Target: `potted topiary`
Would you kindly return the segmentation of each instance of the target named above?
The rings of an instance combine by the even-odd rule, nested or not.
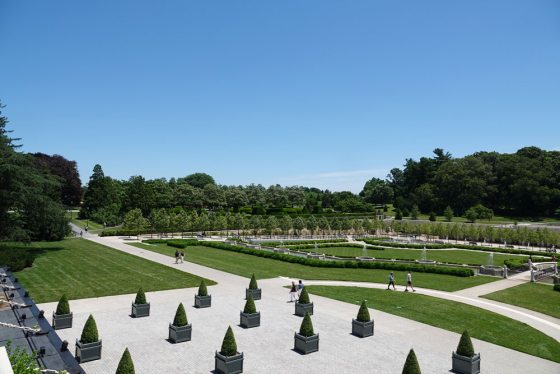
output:
[[[257,282],[255,276],[255,274],[253,273],[250,281],[249,288],[246,289],[246,299],[250,296],[252,296],[254,300],[260,300],[261,298],[261,290],[262,289],[258,288]]]
[[[314,334],[312,322],[309,313],[306,313],[301,324],[299,333],[296,332],[294,336],[294,350],[304,354],[315,352],[319,350],[319,334]]]
[[[245,304],[244,310],[240,314],[240,325],[245,328],[249,328],[256,327],[260,326],[260,312],[257,312],[254,301],[250,294]]]
[[[133,362],[130,354],[127,347],[125,350],[120,360],[115,374],[135,374],[135,371]]]
[[[58,302],[56,310],[53,314],[53,318],[52,323],[53,328],[57,330],[67,328],[72,328],[73,315],[70,310],[68,300],[65,294],[63,294]]]
[[[467,374],[475,374],[480,373],[480,353],[475,355],[474,351],[470,336],[469,337],[468,331],[465,330],[462,335],[458,344],[457,351],[452,353],[452,371],[456,373]]]
[[[75,352],[76,359],[81,363],[97,360],[101,358],[102,341],[98,337],[98,332],[95,320],[91,314],[90,314],[83,329],[80,339],[76,341]]]
[[[402,374],[421,374],[420,368],[414,351],[415,350],[411,349],[408,354],[403,369]]]
[[[370,317],[370,316],[365,300],[362,302],[358,312],[357,318],[352,320],[352,334],[362,338],[374,335],[374,321]]]
[[[131,316],[136,318],[141,317],[149,316],[150,310],[150,303],[147,303],[146,299],[145,294],[142,288],[140,287],[136,295],[135,301],[132,304],[132,309]]]
[[[169,324],[169,340],[173,343],[177,343],[191,340],[192,329],[192,325],[188,323],[186,313],[184,307],[181,302],[178,307],[172,324]]]
[[[203,278],[198,289],[198,293],[195,297],[195,307],[199,308],[203,308],[210,307],[211,305],[211,295],[208,295],[207,287],[205,282]]]
[[[308,313],[313,316],[313,304],[314,303],[310,302],[309,295],[305,287],[302,290],[298,300],[296,301],[295,306],[295,315],[303,317],[307,313]]]
[[[237,346],[233,332],[230,325],[223,340],[220,352],[215,352],[215,372],[222,374],[234,374],[243,372],[243,353],[237,352]]]

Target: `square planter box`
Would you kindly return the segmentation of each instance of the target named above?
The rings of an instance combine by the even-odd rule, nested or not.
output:
[[[169,324],[169,340],[174,343],[178,343],[182,342],[189,341],[191,340],[192,328],[192,324],[189,324],[185,326],[179,327]]]
[[[222,374],[234,374],[243,372],[243,353],[240,353],[234,356],[229,356],[231,357],[221,355],[220,353],[216,351],[215,356],[215,372]]]
[[[240,312],[240,325],[245,328],[249,328],[256,327],[260,326],[260,312],[254,313],[248,313]]]
[[[144,304],[138,304],[132,303],[132,308],[131,315],[135,318],[141,317],[145,317],[149,316],[150,312],[150,303]]]
[[[313,315],[313,304],[312,302],[308,304],[302,304],[296,301],[295,306],[295,314],[298,316],[304,317],[306,312],[310,314],[308,315]]]
[[[55,330],[58,330],[72,327],[73,315],[72,313],[59,315],[53,313],[52,325]]]
[[[352,334],[361,338],[372,336],[374,335],[374,321],[372,320],[368,322],[361,322],[355,319],[352,319]]]
[[[101,359],[102,342],[101,340],[96,342],[90,343],[82,343],[77,340],[76,339],[75,354],[76,359],[79,363],[83,363],[95,360]]]
[[[471,358],[466,356],[459,355],[454,352],[452,354],[452,370],[454,373],[467,374],[476,374],[480,373],[480,353]]]
[[[203,296],[195,295],[195,307],[200,308],[206,308],[211,306],[211,295]]]
[[[316,334],[310,337],[306,337],[299,334],[295,332],[294,339],[294,349],[299,352],[305,354],[315,352],[319,350],[319,334]]]
[[[261,289],[248,289],[247,287],[246,292],[246,300],[250,295],[252,296],[254,300],[260,300],[261,298]]]

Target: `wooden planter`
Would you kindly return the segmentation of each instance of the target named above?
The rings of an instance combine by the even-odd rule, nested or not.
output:
[[[195,307],[200,308],[204,308],[211,307],[211,295],[203,296],[195,295]]]
[[[169,324],[169,341],[173,343],[178,343],[182,342],[189,341],[191,340],[192,330],[192,324],[189,324],[185,326],[180,326],[180,327]]]
[[[54,313],[53,314],[52,325],[55,330],[65,329],[66,328],[72,328],[73,317],[73,313],[58,315]]]
[[[254,313],[248,313],[240,312],[240,325],[245,328],[249,328],[256,327],[260,326],[260,312]]]
[[[313,353],[319,350],[319,334],[316,334],[310,337],[306,337],[295,332],[294,339],[294,350],[303,354]]]
[[[145,317],[149,316],[150,312],[150,303],[144,304],[138,304],[132,303],[132,305],[131,316],[135,318],[141,317]]]
[[[251,289],[247,288],[246,291],[246,300],[250,295],[252,296],[254,300],[260,300],[261,298],[261,290],[260,288],[256,289]]]
[[[308,304],[302,304],[296,301],[295,306],[295,314],[298,316],[304,317],[306,312],[310,314],[308,315],[313,315],[313,302],[312,302]]]
[[[361,322],[355,319],[352,319],[352,334],[361,338],[372,336],[374,335],[374,322],[373,320],[366,322]]]
[[[80,363],[82,363],[101,359],[102,341],[100,340],[96,342],[90,343],[82,343],[76,339],[75,354],[76,360]]]
[[[235,374],[243,372],[243,353],[239,353],[233,356],[225,356],[216,351],[215,356],[215,372],[221,374]]]
[[[456,373],[463,374],[476,374],[480,373],[480,354],[477,354],[471,358],[471,357],[459,355],[454,352],[452,354],[452,371]]]

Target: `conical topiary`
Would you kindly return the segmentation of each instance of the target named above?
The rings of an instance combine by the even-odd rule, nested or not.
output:
[[[120,360],[115,374],[134,374],[135,372],[134,365],[130,354],[128,348],[126,348]]]
[[[80,338],[80,342],[85,344],[90,343],[96,342],[99,340],[98,336],[98,332],[97,328],[96,323],[92,315],[90,314],[86,322],[84,327]]]
[[[237,354],[237,347],[234,335],[230,325],[229,326],[223,340],[221,348],[220,353],[221,354],[228,357],[233,356]]]
[[[254,273],[253,272],[249,285],[249,289],[253,290],[258,289],[257,281]]]
[[[246,301],[243,312],[247,314],[253,314],[257,313],[257,312],[253,297],[250,294]]]
[[[314,335],[314,331],[312,323],[311,318],[308,312],[306,312],[300,327],[299,334],[306,337],[310,337]]]
[[[57,307],[55,313],[57,315],[63,315],[68,314],[70,313],[70,309],[68,300],[65,294],[63,294],[60,299],[57,305]]]
[[[134,304],[147,304],[146,297],[142,287],[140,287],[136,295],[135,299]]]
[[[405,365],[404,365],[403,369],[402,374],[421,374],[421,372],[415,353],[413,349],[411,349],[406,359]]]
[[[301,291],[298,301],[300,304],[310,304],[310,300],[309,295],[305,287]]]
[[[469,357],[473,357],[475,354],[471,339],[467,330],[465,330],[462,334],[460,341],[458,345],[456,353],[459,355]]]
[[[198,289],[198,296],[207,296],[208,294],[207,287],[205,282],[204,279],[202,279]]]
[[[363,300],[359,309],[357,317],[357,321],[362,322],[367,322],[371,321],[370,315],[365,300],[364,301]]]
[[[188,325],[188,321],[186,313],[184,307],[182,303],[180,303],[176,311],[174,319],[172,325],[177,326],[175,327],[180,327]]]

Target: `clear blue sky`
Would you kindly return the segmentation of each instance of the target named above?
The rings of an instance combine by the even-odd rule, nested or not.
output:
[[[560,149],[560,0],[486,1],[273,1],[16,1],[0,0],[0,96],[16,136],[23,137],[24,151],[60,154],[78,162],[82,180],[86,184],[95,163],[101,164],[106,174],[121,179],[140,174],[148,178],[181,176],[200,171],[212,174],[219,184],[295,184],[358,192],[370,176],[384,177],[391,168],[402,166],[406,158],[420,158],[439,146],[459,157],[480,150],[511,152],[529,144],[550,150]]]

